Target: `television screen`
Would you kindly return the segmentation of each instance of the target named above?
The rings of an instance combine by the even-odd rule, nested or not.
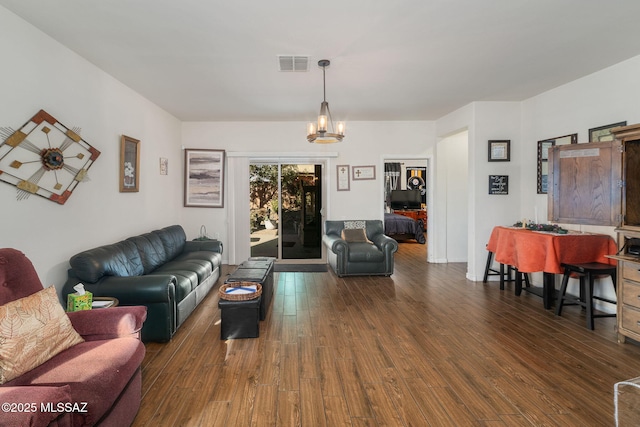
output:
[[[392,209],[421,209],[422,197],[421,192],[418,188],[414,190],[392,190],[390,200]]]

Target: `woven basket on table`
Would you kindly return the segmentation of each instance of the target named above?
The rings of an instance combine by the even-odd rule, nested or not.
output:
[[[226,283],[221,285],[218,291],[220,298],[225,300],[236,301],[243,301],[250,300],[254,299],[258,297],[262,294],[262,285],[258,283],[252,282],[233,282],[231,283]],[[256,286],[256,292],[252,293],[240,294],[229,294],[224,291],[229,288],[245,287],[246,286]]]

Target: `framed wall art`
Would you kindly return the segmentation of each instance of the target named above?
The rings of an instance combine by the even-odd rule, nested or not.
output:
[[[66,202],[79,183],[88,180],[88,170],[99,156],[100,152],[80,137],[80,128],[67,128],[44,110],[41,110],[16,131],[10,128],[0,128],[0,180],[17,187],[17,200],[26,200],[32,193],[62,205]]]
[[[163,157],[160,157],[159,162],[160,170],[160,175],[168,175],[168,159]]]
[[[348,165],[337,165],[337,191],[350,191],[350,176],[349,172],[350,166]]]
[[[367,166],[353,166],[352,171],[353,175],[352,178],[355,182],[355,180],[375,180],[375,165],[369,165]]]
[[[510,140],[488,140],[488,161],[494,162],[501,161],[510,161]]]
[[[120,173],[119,178],[120,188],[120,192],[139,192],[139,176],[140,154],[140,141],[122,134],[121,138],[120,157]]]
[[[199,207],[220,208],[224,207],[224,196],[225,154],[225,150],[201,149],[185,149],[184,203],[184,207]]]
[[[627,125],[627,121],[622,121],[624,122],[620,122],[598,127],[589,129],[589,142],[595,142],[612,141],[614,138],[610,131],[614,128]]]
[[[508,179],[508,175],[489,175],[489,195],[507,195],[509,190],[508,185],[509,181]]]
[[[539,141],[538,140],[537,159],[537,194],[547,194],[548,184],[548,166],[549,150],[554,146],[558,145],[573,144],[577,144],[577,133],[562,136]]]

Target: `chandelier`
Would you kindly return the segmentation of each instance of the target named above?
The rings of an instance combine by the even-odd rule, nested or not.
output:
[[[318,61],[318,66],[322,67],[323,71],[323,101],[321,105],[320,113],[318,117],[317,124],[312,122],[308,123],[307,130],[307,142],[324,144],[340,142],[344,139],[345,122],[337,122],[335,129],[329,108],[329,104],[326,100],[326,88],[325,73],[326,67],[330,65],[330,61],[325,59]],[[330,126],[332,132],[329,132],[328,126]]]

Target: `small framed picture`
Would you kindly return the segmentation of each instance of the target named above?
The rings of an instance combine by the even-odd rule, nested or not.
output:
[[[612,141],[614,138],[610,131],[614,128],[627,125],[627,121],[622,121],[624,122],[620,122],[598,127],[589,129],[589,142],[597,142]]]
[[[353,166],[352,171],[353,175],[352,178],[355,182],[355,180],[375,180],[375,165],[369,165],[367,166]]]
[[[168,175],[168,159],[163,157],[160,157],[160,175]]]
[[[337,191],[350,191],[350,176],[349,172],[350,166],[348,165],[337,165]]]
[[[509,184],[508,175],[489,175],[489,195],[507,195],[509,190],[508,185]]]
[[[488,161],[496,162],[499,161],[510,161],[510,140],[488,140]]]
[[[139,192],[139,176],[140,154],[140,141],[122,134],[121,138],[120,159],[120,174],[119,178],[120,186],[120,192]]]

